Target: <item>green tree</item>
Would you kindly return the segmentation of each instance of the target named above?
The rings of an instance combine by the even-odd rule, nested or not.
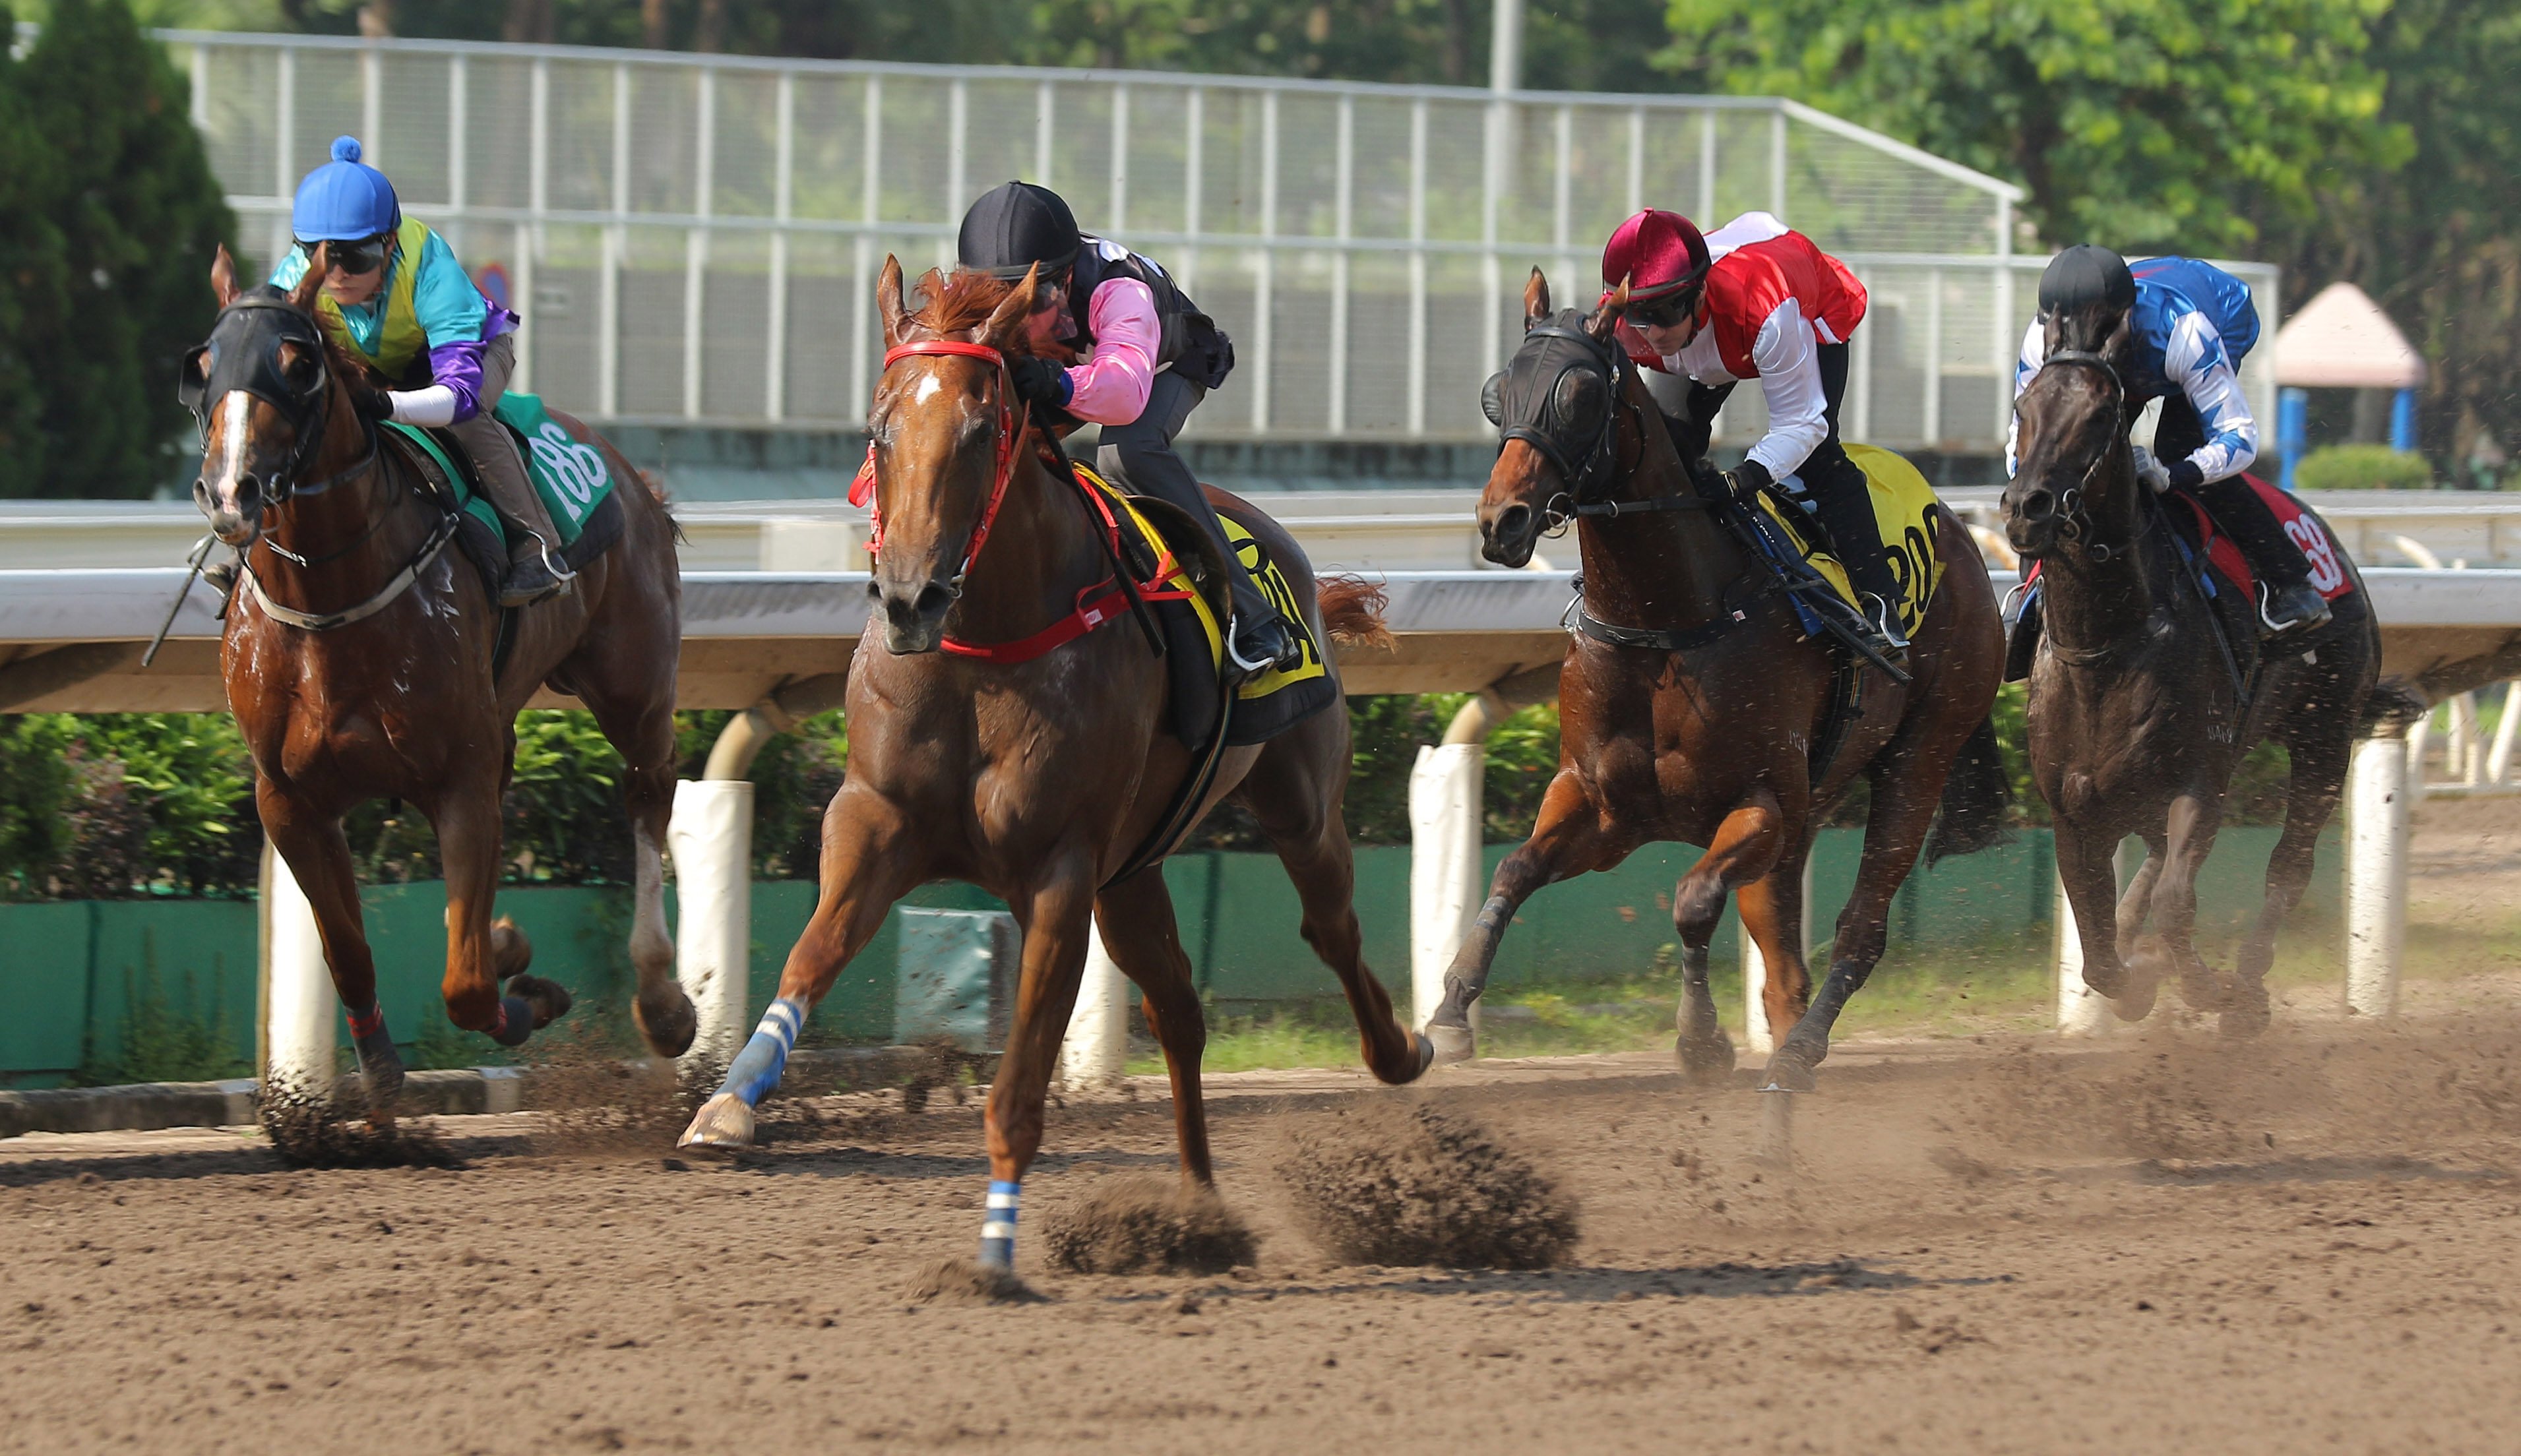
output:
[[[23,83],[23,67],[0,44],[0,156],[9,159],[0,169],[0,497],[35,495],[46,478],[50,438],[44,427],[46,360],[37,344],[58,338],[68,312],[69,277],[64,239],[50,209],[60,190],[55,158],[43,144]],[[0,34],[14,33],[14,22],[7,8],[0,6]]]
[[[2048,242],[2099,241],[2129,251],[2252,254],[2269,228],[2313,217],[2324,174],[2403,163],[2410,147],[2406,127],[2380,120],[2385,78],[2367,56],[2367,26],[2390,0],[1670,0],[1671,44],[1661,61],[1693,86],[1737,93],[1788,95],[2027,187],[2029,216]]]
[[[188,114],[188,84],[141,30],[124,0],[53,0],[48,22],[23,61],[5,73],[23,144],[10,144],[0,195],[30,186],[43,189],[0,207],[0,237],[28,230],[15,215],[29,203],[58,230],[67,268],[59,277],[0,275],[21,326],[9,336],[33,369],[31,388],[43,433],[41,475],[0,474],[0,490],[66,496],[140,496],[165,480],[187,421],[172,395],[179,355],[206,334],[215,312],[205,262],[218,244],[234,239],[234,222]]]

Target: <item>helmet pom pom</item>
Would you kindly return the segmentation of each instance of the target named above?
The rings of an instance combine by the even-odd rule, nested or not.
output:
[[[338,161],[356,162],[361,159],[362,148],[357,138],[346,134],[335,139],[331,145],[330,154],[332,159]]]

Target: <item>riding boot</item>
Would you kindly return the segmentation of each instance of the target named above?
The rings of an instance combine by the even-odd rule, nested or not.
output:
[[[2193,487],[2193,493],[2223,530],[2233,538],[2262,581],[2258,619],[2263,638],[2325,625],[2333,615],[2326,601],[2311,582],[2311,565],[2250,482],[2240,475]]]
[[[559,557],[560,542],[546,507],[528,479],[523,459],[511,432],[485,411],[451,427],[474,462],[480,481],[504,525],[509,542],[509,569],[498,598],[501,608],[518,608],[560,593],[574,576]]]
[[[1903,594],[1881,537],[1866,479],[1859,466],[1826,443],[1808,460],[1800,473],[1815,519],[1859,597],[1863,599],[1861,614],[1874,629],[1874,649],[1896,666],[1904,662],[1908,643],[1902,626]]]

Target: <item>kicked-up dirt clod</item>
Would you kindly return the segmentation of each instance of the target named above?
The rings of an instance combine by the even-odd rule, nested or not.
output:
[[[1076,1203],[1048,1217],[1041,1232],[1045,1251],[1053,1267],[1080,1274],[1124,1274],[1153,1271],[1217,1275],[1254,1261],[1259,1244],[1250,1230],[1211,1189],[1191,1189],[1158,1176],[1123,1176],[1103,1180]]]
[[[1349,1263],[1513,1269],[1543,1269],[1562,1262],[1578,1239],[1576,1203],[1526,1159],[1501,1147],[1476,1118],[1421,1103],[1381,1102],[1300,1123],[1290,1131],[1282,1166],[1287,1186],[1319,1243],[1335,1256]]]

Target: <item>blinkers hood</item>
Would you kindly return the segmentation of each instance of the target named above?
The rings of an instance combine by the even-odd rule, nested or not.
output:
[[[1583,314],[1570,308],[1529,329],[1506,369],[1489,379],[1481,399],[1489,420],[1501,429],[1501,441],[1521,439],[1531,443],[1557,468],[1570,495],[1581,502],[1589,497],[1595,478],[1609,467],[1613,444],[1612,410],[1625,361],[1619,349],[1597,341],[1583,328]]]
[[[323,346],[319,326],[277,289],[265,286],[237,296],[220,314],[207,341],[185,353],[178,380],[178,398],[205,426],[210,403],[240,389],[298,419],[324,386]],[[291,342],[311,351],[313,367],[296,384],[288,378],[280,349]]]

